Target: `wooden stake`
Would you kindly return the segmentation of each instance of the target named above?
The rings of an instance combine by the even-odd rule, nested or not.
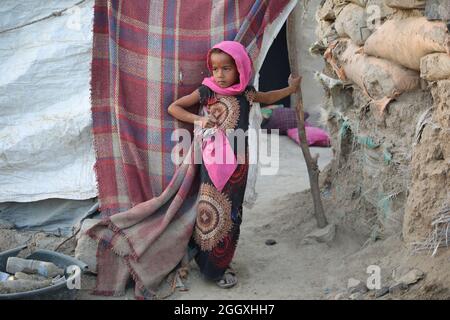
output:
[[[298,124],[298,131],[300,142],[300,146],[306,162],[310,183],[314,206],[314,213],[318,228],[325,228],[328,224],[324,211],[321,198],[319,184],[319,175],[320,171],[318,165],[318,154],[312,157],[307,143],[304,120],[304,112],[301,85],[298,91],[295,95],[295,101]],[[298,48],[295,29],[295,8],[289,16],[287,24],[287,39],[289,60],[291,72],[295,77],[300,75],[297,58],[298,56],[297,48]]]

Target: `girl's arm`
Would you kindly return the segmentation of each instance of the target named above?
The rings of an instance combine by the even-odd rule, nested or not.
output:
[[[206,118],[190,112],[185,109],[196,104],[200,101],[200,94],[198,90],[195,91],[188,95],[182,97],[173,102],[168,108],[168,113],[178,120],[185,122],[194,124],[196,122],[200,121],[203,127],[205,127],[209,120]]]
[[[271,104],[284,98],[294,93],[298,90],[301,81],[301,77],[293,77],[290,75],[288,80],[289,86],[282,89],[265,92],[256,92],[254,102],[257,102],[267,104]]]

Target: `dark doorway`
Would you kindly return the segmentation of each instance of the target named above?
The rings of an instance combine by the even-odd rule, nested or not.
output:
[[[290,72],[289,62],[286,38],[286,25],[285,23],[271,46],[260,70],[259,91],[267,91],[279,89],[286,87],[288,84],[288,79]],[[282,104],[286,107],[290,107],[290,97],[287,97],[273,104]]]

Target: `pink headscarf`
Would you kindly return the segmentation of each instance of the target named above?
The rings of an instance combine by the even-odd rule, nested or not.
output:
[[[237,160],[226,135],[222,130],[218,130],[215,134],[215,141],[210,137],[204,141],[202,148],[202,155],[205,166],[211,180],[220,193],[237,167]],[[223,41],[213,47],[208,53],[207,64],[210,71],[212,72],[212,68],[210,58],[211,50],[217,48],[228,54],[234,59],[239,75],[239,83],[226,88],[222,88],[215,82],[213,77],[205,78],[202,83],[218,94],[229,96],[236,95],[244,92],[252,76],[252,62],[244,46],[237,42],[233,41]]]
[[[239,83],[229,87],[225,88],[221,88],[214,80],[212,76],[204,79],[202,83],[218,94],[227,95],[227,96],[240,94],[244,91],[251,79],[252,75],[252,62],[244,46],[238,42],[234,41],[222,41],[209,50],[207,57],[207,63],[208,69],[212,72],[210,57],[212,49],[219,49],[231,56],[234,60],[239,74]]]

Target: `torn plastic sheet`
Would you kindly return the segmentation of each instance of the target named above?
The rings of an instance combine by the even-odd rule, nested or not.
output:
[[[28,203],[6,202],[0,204],[0,219],[11,223],[16,230],[39,231],[67,237],[75,233],[83,220],[88,217],[93,215],[98,218],[99,214],[97,211],[98,205],[97,198],[82,200],[50,199]]]

